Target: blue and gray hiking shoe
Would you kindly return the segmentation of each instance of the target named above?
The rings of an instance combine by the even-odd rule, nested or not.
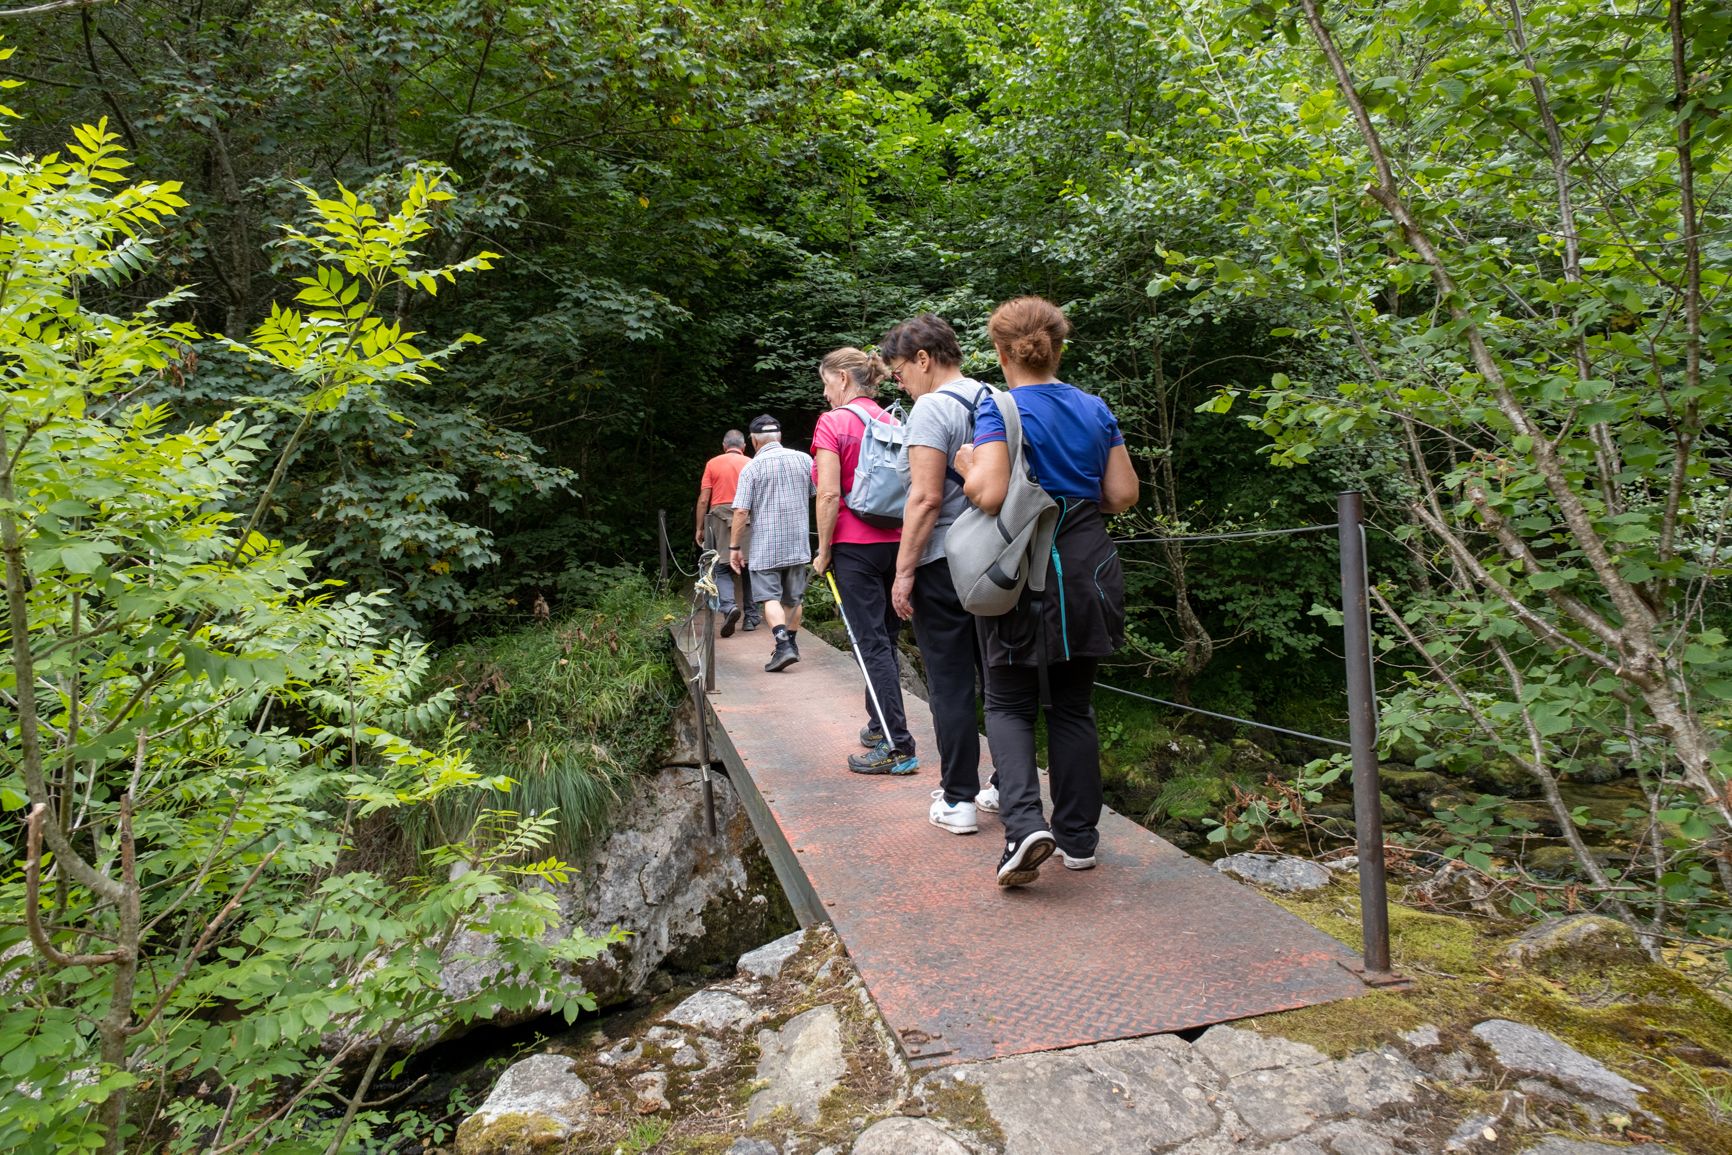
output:
[[[862,747],[871,749],[884,742],[884,735],[878,724],[874,722],[870,722],[860,730],[858,737]]]
[[[848,767],[853,772],[862,774],[883,775],[907,775],[915,773],[919,767],[918,759],[914,754],[894,751],[886,740],[864,753],[848,756]]]

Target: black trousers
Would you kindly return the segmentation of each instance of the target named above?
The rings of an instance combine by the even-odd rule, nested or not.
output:
[[[880,725],[894,750],[907,754],[915,753],[915,742],[907,727],[901,691],[896,645],[903,624],[891,606],[890,595],[899,544],[894,542],[866,544],[838,543],[832,546],[832,566],[843,599],[842,608],[884,715],[880,720],[873,710],[871,689],[864,694],[867,719]]]
[[[1051,830],[1060,848],[1075,857],[1092,856],[1098,841],[1097,827],[1103,805],[1098,735],[1091,695],[1100,659],[1079,658],[1048,665],[1051,704],[1046,711],[1049,780],[1053,805]],[[1008,839],[1016,842],[1036,830],[1048,828],[1043,816],[1035,758],[1035,728],[1039,702],[1039,679],[1037,667],[991,666],[986,673],[986,725],[998,777],[1001,819]]]
[[[916,569],[912,598],[913,630],[925,668],[932,716],[940,760],[941,780],[946,803],[972,802],[979,789],[980,739],[976,721],[976,675],[980,665],[974,616],[964,609],[956,594],[947,561],[941,558]]]

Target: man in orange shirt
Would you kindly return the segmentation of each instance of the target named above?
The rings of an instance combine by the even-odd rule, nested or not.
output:
[[[722,576],[718,582],[719,608],[724,616],[720,634],[724,637],[731,636],[745,614],[745,631],[758,629],[760,621],[755,604],[750,599],[749,573],[744,567],[728,581],[727,555],[734,499],[739,475],[749,461],[745,453],[745,436],[738,430],[729,430],[722,440],[723,452],[706,462],[695,512],[695,541],[700,548],[718,550],[720,564],[715,572]],[[749,559],[749,527],[742,539],[743,561]]]

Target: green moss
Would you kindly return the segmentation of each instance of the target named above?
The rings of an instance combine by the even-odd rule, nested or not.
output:
[[[1233,796],[1229,780],[1220,774],[1182,774],[1167,781],[1162,787],[1154,803],[1155,814],[1179,822],[1198,822],[1206,818],[1218,818]]]
[[[1641,1100],[1645,1111],[1660,1121],[1662,1142],[1693,1155],[1716,1155],[1732,1149],[1732,1124],[1712,1099],[1728,1082],[1725,1068],[1732,1063],[1732,1010],[1670,968],[1643,964],[1608,965],[1586,956],[1573,966],[1549,964],[1547,974],[1506,964],[1504,954],[1519,927],[1416,910],[1391,902],[1391,965],[1412,981],[1411,987],[1265,1017],[1249,1023],[1254,1028],[1312,1045],[1336,1057],[1393,1043],[1400,1034],[1427,1023],[1437,1027],[1446,1047],[1471,1047],[1471,1027],[1489,1018],[1506,1018],[1544,1030],[1650,1090]],[[1324,891],[1275,901],[1355,950],[1361,946],[1356,897],[1344,883]]]
[[[921,1089],[928,1113],[972,1133],[992,1149],[1002,1149],[1008,1140],[988,1107],[983,1090],[977,1085],[940,1076],[928,1079]]]
[[[500,1116],[484,1124],[474,1119],[465,1121],[458,1131],[456,1150],[463,1155],[527,1155],[556,1151],[566,1145],[567,1133],[563,1127],[545,1116],[512,1113]]]

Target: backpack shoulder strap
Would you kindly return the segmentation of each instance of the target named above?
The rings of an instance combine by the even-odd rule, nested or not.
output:
[[[1013,468],[1021,457],[1023,445],[1022,430],[1019,411],[1010,390],[993,390],[995,403],[1003,420],[1008,454]]]

